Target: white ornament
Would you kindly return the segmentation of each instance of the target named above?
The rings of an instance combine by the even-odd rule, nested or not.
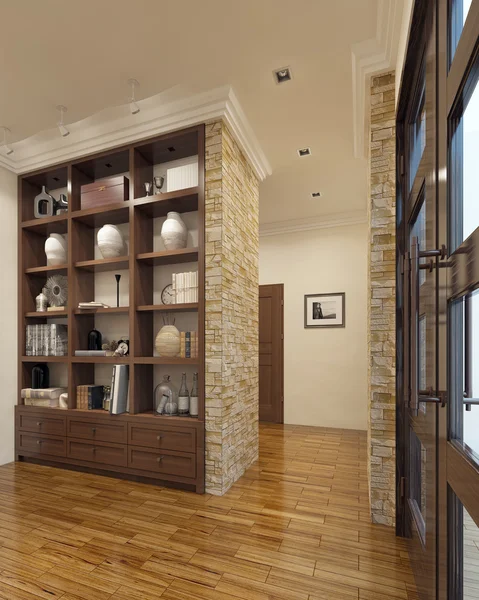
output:
[[[47,259],[47,266],[57,266],[66,264],[67,260],[67,242],[63,235],[52,233],[45,242],[44,248]]]
[[[97,238],[97,242],[103,258],[114,258],[122,256],[125,254],[125,245],[122,233],[115,225],[110,224],[106,224],[98,231]]]
[[[180,332],[174,325],[166,325],[161,328],[156,337],[155,343],[155,347],[159,355],[165,357],[177,357],[180,353]]]
[[[166,221],[163,224],[161,231],[161,235],[164,245],[167,250],[174,250],[186,248],[187,242],[187,235],[188,233],[187,228],[178,212],[168,212]]]

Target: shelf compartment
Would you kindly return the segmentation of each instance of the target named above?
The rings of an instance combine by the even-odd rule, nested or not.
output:
[[[129,259],[126,255],[122,257],[79,261],[74,264],[76,268],[91,272],[102,272],[120,270],[127,270],[129,267]]]
[[[54,273],[67,274],[68,264],[62,264],[64,265],[50,266],[46,266],[34,267],[25,269],[25,273],[29,275],[41,275],[45,274]]]
[[[156,265],[178,264],[183,263],[194,262],[198,260],[198,248],[184,248],[184,249],[168,251],[152,252],[137,254],[136,259],[146,264],[158,266]]]
[[[146,365],[194,365],[192,366],[199,364],[199,359],[197,358],[166,357],[135,357],[134,360],[135,364]]]
[[[50,217],[44,217],[40,219],[32,219],[21,223],[22,230],[30,231],[39,235],[47,236],[53,233],[65,234],[67,232],[68,222],[67,213]]]
[[[76,316],[94,316],[98,314],[121,314],[121,315],[129,313],[129,307],[107,307],[109,308],[85,309],[80,309],[78,308],[73,311]]]
[[[145,197],[134,201],[135,208],[147,214],[152,218],[165,217],[167,213],[172,211],[180,213],[198,211],[198,197],[199,187],[193,187],[180,190],[172,191]]]
[[[32,362],[51,363],[66,363],[70,360],[68,356],[22,356],[22,362],[28,363]]]
[[[115,205],[105,205],[90,209],[79,210],[72,213],[72,218],[76,221],[80,222],[92,228],[100,227],[107,223],[116,225],[130,222],[129,221],[129,204],[127,200],[123,202]]]
[[[33,311],[24,313],[25,318],[67,318],[69,313],[65,310],[61,311],[47,311],[43,312]]]
[[[182,304],[160,305],[146,305],[139,306],[135,309],[140,312],[194,312],[198,310],[198,303],[184,303]]]
[[[123,357],[105,356],[72,356],[71,359],[72,363],[87,364],[128,364],[132,361],[130,356]]]

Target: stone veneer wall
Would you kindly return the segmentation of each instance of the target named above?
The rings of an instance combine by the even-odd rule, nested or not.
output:
[[[395,319],[395,272],[396,268],[395,219],[396,208],[395,173],[395,76],[393,72],[372,78],[371,90],[370,181],[370,199],[368,203],[369,221],[369,292],[368,315],[369,387],[369,423],[368,434],[371,513],[373,522],[393,526],[395,521],[395,412],[396,408],[395,347],[396,326]]]
[[[205,338],[206,368],[206,492],[223,495],[258,457],[259,364],[258,360],[259,302],[259,180],[224,122],[216,121],[206,125],[205,140],[205,218],[206,222],[205,239],[206,315]]]

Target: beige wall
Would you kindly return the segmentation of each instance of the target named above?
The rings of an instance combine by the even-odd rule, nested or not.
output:
[[[271,236],[260,237],[260,284],[284,283],[285,381],[285,423],[367,430],[367,336],[366,332],[367,310],[367,224],[362,224]],[[346,327],[342,329],[304,329],[304,294],[346,292]]]
[[[16,402],[17,384],[17,197],[16,192],[17,176],[0,166],[0,212],[2,225],[1,244],[0,242],[2,262],[1,276],[2,290],[0,294],[0,306],[2,341],[0,345],[0,379],[1,383],[0,406],[0,465],[14,460],[14,406]]]

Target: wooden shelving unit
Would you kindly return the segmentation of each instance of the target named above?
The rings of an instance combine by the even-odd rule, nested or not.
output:
[[[205,375],[204,344],[204,125],[162,136],[148,139],[19,177],[19,393],[16,414],[16,454],[18,460],[39,459],[58,464],[179,484],[200,492],[204,491],[204,397]],[[77,385],[96,383],[98,373],[104,373],[114,364],[128,364],[130,374],[130,413],[114,416],[104,411],[77,410],[76,405]],[[182,369],[199,372],[199,417],[165,417],[154,413],[154,386],[170,368],[178,376]],[[197,323],[199,358],[167,358],[154,356],[154,343],[159,320],[165,312],[175,313],[175,318]],[[51,376],[61,368],[68,384],[69,408],[65,410],[25,406],[20,396],[20,389],[31,386],[32,367],[37,363],[51,364]],[[198,157],[198,186],[144,197],[144,181],[152,181],[154,173],[166,163],[189,157]],[[163,218],[170,212],[195,213],[198,235],[193,247],[172,251],[159,250],[154,243],[158,230],[154,220]],[[68,356],[25,356],[25,325],[51,323],[52,318],[68,326]],[[75,351],[85,349],[88,331],[94,328],[98,318],[104,327],[128,327],[130,354],[124,358],[75,356]],[[199,302],[166,306],[159,303],[159,283],[172,272],[173,265],[197,264]],[[115,174],[129,178],[129,200],[117,204],[81,209],[81,186]],[[68,276],[68,305],[64,311],[40,313],[35,310],[35,298],[51,274],[62,274]],[[129,247],[127,255],[104,260],[95,249],[97,230],[108,222],[128,231]],[[43,185],[53,192],[60,190],[68,195],[69,213],[35,220],[32,202]],[[117,294],[113,274],[122,273],[124,306],[93,309],[78,309],[78,303],[96,300],[96,293],[104,294],[106,278],[111,277],[111,294]],[[45,265],[44,242],[51,233],[67,234],[68,263],[54,267]],[[162,471],[157,460],[163,451],[168,457],[168,469]]]

